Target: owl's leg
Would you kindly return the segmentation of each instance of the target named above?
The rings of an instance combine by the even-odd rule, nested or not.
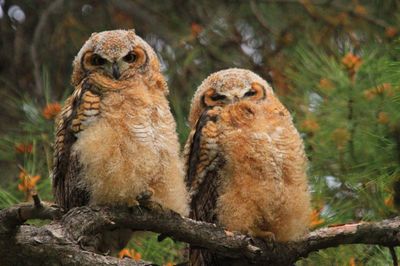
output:
[[[272,232],[260,229],[261,228],[251,227],[249,231],[249,235],[259,238],[261,238],[268,242],[274,242],[275,240],[275,236]]]
[[[263,230],[259,228],[253,227],[249,230],[249,235],[250,235],[254,237],[262,239],[267,246],[268,247],[271,249],[274,247],[274,243],[276,239],[275,236],[275,234],[269,231]]]

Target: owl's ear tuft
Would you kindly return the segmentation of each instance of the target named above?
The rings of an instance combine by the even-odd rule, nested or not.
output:
[[[90,37],[91,38],[98,34],[97,32],[93,32]]]
[[[128,31],[132,31],[135,35],[136,33],[135,29],[134,30],[133,28]]]

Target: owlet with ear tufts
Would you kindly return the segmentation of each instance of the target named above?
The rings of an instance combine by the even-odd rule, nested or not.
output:
[[[297,239],[307,231],[310,214],[310,197],[306,172],[307,162],[301,137],[293,124],[291,115],[274,94],[267,82],[252,72],[244,69],[227,69],[212,74],[200,85],[193,98],[189,120],[191,132],[185,147],[187,182],[191,198],[191,218],[218,224],[231,231],[236,231],[256,237],[281,241],[289,241]],[[246,262],[234,262],[219,258],[210,252],[191,249],[190,260],[192,265],[246,265]]]
[[[57,122],[53,176],[53,187],[56,203],[66,209],[89,204],[114,206],[119,205],[137,205],[137,197],[150,192],[152,200],[183,215],[188,213],[186,188],[184,182],[183,166],[179,156],[179,146],[176,130],[176,126],[167,101],[168,88],[160,69],[159,62],[153,49],[132,30],[115,30],[92,34],[80,50],[73,63],[72,83],[75,89],[72,95],[67,99]]]

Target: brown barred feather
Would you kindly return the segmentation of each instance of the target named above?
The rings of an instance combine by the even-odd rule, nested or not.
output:
[[[217,120],[217,116],[211,110],[205,110],[197,122],[195,130],[191,132],[188,143],[186,144],[184,153],[187,161],[186,182],[192,196],[190,218],[196,220],[214,223],[218,223],[215,211],[218,196],[219,176],[218,169],[224,164],[223,159],[218,151],[218,147],[216,141],[218,135],[215,124]],[[214,254],[206,250],[198,249],[191,247],[190,254],[190,265],[218,265],[219,258]],[[208,143],[215,143],[215,145],[209,146]],[[214,148],[212,151],[210,148]]]
[[[57,126],[56,133],[53,174],[52,178],[53,182],[53,190],[56,203],[66,210],[79,206],[87,205],[90,197],[88,192],[79,185],[79,175],[81,168],[77,155],[71,153],[71,148],[77,139],[75,135],[85,128],[83,126],[89,118],[99,114],[99,108],[100,96],[92,92],[92,88],[85,81],[78,85],[72,96],[67,99],[61,112],[56,122]],[[93,108],[96,112],[90,112],[90,116],[86,114]]]

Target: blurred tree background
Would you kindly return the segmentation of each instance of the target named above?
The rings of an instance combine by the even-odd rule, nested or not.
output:
[[[281,0],[246,1],[177,0],[172,1],[118,0],[102,1],[24,0],[0,0],[0,203],[0,209],[17,202],[30,200],[32,190],[37,189],[44,199],[51,200],[51,193],[49,176],[52,162],[52,149],[54,116],[59,112],[63,101],[73,90],[69,82],[72,60],[82,45],[92,32],[122,28],[133,28],[157,51],[170,87],[169,99],[178,124],[178,131],[182,144],[188,135],[186,123],[191,98],[196,87],[211,73],[224,68],[237,67],[251,69],[269,81],[277,94],[293,114],[295,122],[305,141],[310,164],[310,187],[313,193],[313,210],[311,229],[334,224],[379,220],[396,215],[393,205],[392,182],[400,177],[400,95],[399,82],[400,72],[398,35],[400,30],[400,2],[396,0]],[[388,248],[356,245],[321,251],[298,263],[302,265],[387,265],[392,263]],[[185,246],[168,239],[158,243],[154,234],[145,234],[133,240],[121,255],[144,259],[167,265],[184,261]]]

